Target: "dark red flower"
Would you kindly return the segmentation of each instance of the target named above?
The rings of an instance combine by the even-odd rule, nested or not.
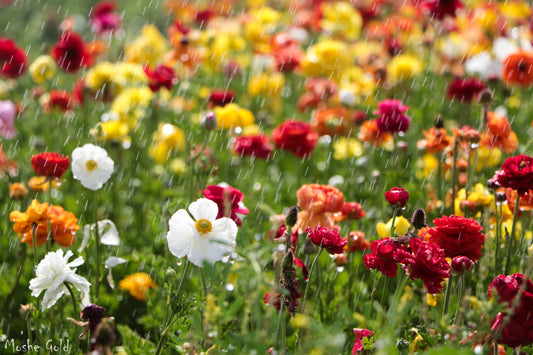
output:
[[[488,296],[493,297],[496,293],[498,296],[498,302],[506,304],[506,312],[513,312],[508,315],[502,312],[498,313],[497,317],[493,320],[492,327],[493,332],[500,333],[498,340],[499,343],[514,347],[533,343],[533,284],[529,278],[523,274],[518,273],[508,276],[500,275],[495,278],[490,285],[488,291]],[[516,305],[515,298],[520,296],[520,303]]]
[[[326,227],[322,227],[317,225],[313,231],[309,226],[305,230],[309,239],[314,244],[325,249],[328,253],[333,254],[340,254],[344,252],[344,248],[347,244],[347,240],[341,237],[338,231]]]
[[[282,150],[287,150],[294,154],[296,157],[303,158],[309,156],[315,148],[318,138],[318,133],[313,132],[310,124],[299,120],[288,120],[275,128],[272,133],[272,137],[277,147]]]
[[[231,218],[239,227],[242,226],[242,221],[238,214],[245,215],[249,213],[249,210],[243,207],[242,202],[244,195],[241,191],[231,186],[208,185],[204,191],[202,191],[204,196],[208,199],[214,201],[218,206],[218,214],[216,218],[227,217]]]
[[[94,304],[90,304],[83,309],[81,313],[81,317],[83,321],[87,321],[92,335],[96,329],[103,317],[104,311],[105,313],[105,308]]]
[[[235,140],[233,148],[236,153],[242,156],[249,156],[262,159],[268,159],[271,155],[274,149],[274,148],[270,142],[269,138],[261,134],[260,135],[246,136],[239,137]]]
[[[0,69],[2,75],[8,78],[16,78],[24,74],[27,68],[27,58],[25,53],[22,49],[18,48],[16,44],[13,40],[6,38],[0,38]]]
[[[533,190],[533,158],[522,154],[521,155],[510,157],[502,164],[502,170],[497,171],[494,177],[497,184],[502,187],[507,187],[517,191],[520,196],[525,196],[531,188]]]
[[[419,0],[414,3],[421,7],[424,11],[428,12],[432,19],[436,19],[441,20],[447,15],[455,18],[457,9],[464,7],[460,0]]]
[[[399,250],[407,250],[406,246],[400,243],[394,241],[389,237],[377,240],[376,240],[371,243],[371,253],[364,256],[363,261],[366,268],[371,269],[377,269],[385,275],[392,278],[396,276],[397,272],[397,262],[394,257],[395,253]]]
[[[44,102],[44,112],[49,113],[54,109],[58,109],[63,112],[70,111],[78,100],[70,93],[65,90],[51,90],[49,93],[49,97]]]
[[[215,89],[211,91],[209,98],[209,103],[213,106],[225,106],[225,105],[233,102],[235,98],[235,94],[233,91],[229,90],[217,89]]]
[[[205,10],[200,10],[196,12],[194,20],[197,23],[201,24],[205,24],[209,22],[216,14],[215,13],[212,9],[203,9]]]
[[[457,256],[452,259],[452,260],[450,265],[452,274],[456,275],[460,275],[465,274],[471,271],[475,264],[473,261],[468,258],[464,256]]]
[[[165,87],[167,90],[171,90],[178,80],[172,68],[163,65],[159,65],[152,71],[148,66],[144,70],[149,80],[148,85],[152,92],[157,92],[161,87]]]
[[[77,72],[82,66],[90,66],[92,63],[92,57],[85,49],[83,40],[79,34],[72,32],[63,32],[60,37],[56,45],[52,49],[51,54],[60,68],[71,73]]]
[[[457,78],[450,82],[447,89],[447,95],[448,99],[459,100],[457,101],[471,103],[475,99],[476,99],[480,92],[486,88],[486,86],[484,82],[476,78]]]
[[[353,348],[352,349],[352,355],[357,355],[359,350],[360,351],[365,351],[362,341],[363,338],[372,338],[373,336],[373,332],[369,330],[365,329],[358,328],[354,328],[353,331],[356,337]]]
[[[69,169],[70,163],[69,156],[61,156],[55,152],[46,152],[35,155],[31,158],[31,163],[33,168],[38,175],[43,176],[50,177],[59,178]]]
[[[453,258],[457,256],[465,256],[475,262],[477,262],[481,256],[481,252],[485,239],[485,235],[480,232],[483,228],[473,219],[453,215],[449,217],[443,216],[432,221],[436,227],[428,229],[425,239],[429,242],[436,244],[444,250],[447,257]]]
[[[405,189],[396,187],[392,187],[389,191],[385,192],[385,198],[390,205],[397,207],[404,207],[407,203],[409,199],[409,192]]]
[[[440,293],[443,287],[442,282],[450,276],[450,267],[446,259],[444,251],[436,244],[429,242],[425,242],[418,238],[410,238],[411,254],[404,251],[400,251],[396,253],[396,259],[403,264],[406,271],[410,278],[414,280],[421,279],[429,294],[436,294]]]
[[[378,103],[378,109],[373,112],[377,116],[376,123],[379,130],[383,132],[390,132],[395,133],[408,131],[410,124],[410,118],[404,113],[408,110],[408,106],[403,105],[400,100],[394,100],[388,99]]]

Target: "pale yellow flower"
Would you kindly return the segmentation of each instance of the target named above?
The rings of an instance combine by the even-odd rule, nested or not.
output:
[[[186,144],[184,131],[177,126],[167,123],[161,123],[156,131],[154,132],[152,137],[153,141],[148,153],[151,158],[158,163],[166,163],[174,152],[180,151],[184,149]]]
[[[215,107],[214,111],[217,117],[218,128],[225,129],[229,129],[239,127],[244,127],[253,124],[255,119],[252,112],[248,110],[241,107],[234,103],[230,103],[223,107]]]
[[[418,58],[412,55],[406,54],[401,54],[391,59],[387,67],[387,72],[389,80],[393,83],[412,78],[417,75],[421,73],[424,68],[422,61]]]
[[[256,96],[261,95],[265,97],[278,97],[280,94],[282,89],[285,82],[285,79],[282,73],[278,72],[272,73],[260,73],[255,75],[251,77],[248,83],[248,93],[252,96]]]
[[[398,216],[394,225],[394,229],[396,236],[402,236],[406,234],[410,226],[410,224],[407,219],[402,216]],[[378,223],[376,227],[377,232],[380,238],[385,238],[390,236],[390,232],[392,225],[392,217],[386,224],[381,222]]]
[[[322,76],[335,79],[338,79],[343,71],[350,65],[351,61],[349,54],[348,46],[344,42],[327,39],[323,39],[314,45],[309,47],[302,61],[301,66],[304,73],[309,76]]]
[[[148,66],[152,68],[156,66],[159,63],[163,61],[163,57],[167,50],[167,42],[165,38],[154,25],[145,25],[141,31],[141,36],[137,37],[134,42],[129,45],[125,48],[126,61]]]
[[[349,159],[355,157],[361,157],[363,153],[363,148],[361,143],[355,138],[340,137],[335,140],[333,144],[334,151],[333,156],[336,160],[342,160]]]
[[[361,15],[351,3],[347,2],[335,2],[331,3],[323,3],[323,16],[320,24],[323,30],[335,36],[349,40],[354,40],[360,37],[361,30],[363,23]]]
[[[47,55],[41,55],[33,61],[29,68],[29,71],[32,78],[36,83],[42,83],[53,78],[54,74],[56,73],[57,67],[54,60],[51,56]]]

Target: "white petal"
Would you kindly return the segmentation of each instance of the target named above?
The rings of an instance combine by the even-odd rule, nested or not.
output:
[[[235,242],[238,228],[234,221],[229,218],[224,217],[214,221],[213,226],[213,230],[209,234],[209,238],[214,241],[225,244],[233,248],[235,247]]]
[[[195,232],[194,222],[184,209],[180,209],[171,218],[169,222],[169,230],[167,234],[167,240],[169,248],[172,254],[179,258],[186,256],[190,251],[192,243],[194,242],[196,233]]]
[[[76,267],[81,265],[85,262],[84,261],[83,257],[80,256],[71,262],[66,265],[69,267]]]
[[[110,219],[106,219],[98,222],[99,232],[104,234],[101,234],[100,242],[105,245],[112,245],[116,246],[120,244],[120,241],[117,229],[114,223]]]
[[[85,225],[83,231],[83,239],[81,244],[78,250],[78,253],[82,253],[80,252],[87,246],[90,236],[90,225]]]
[[[125,263],[126,261],[125,259],[118,257],[108,257],[106,261],[105,262],[105,267],[110,269],[118,265]]]
[[[190,212],[195,219],[196,220],[202,219],[206,219],[209,221],[214,221],[218,214],[218,207],[216,203],[208,199],[204,198],[201,198],[196,201],[190,204],[189,209]]]
[[[61,298],[63,294],[67,293],[66,287],[63,284],[61,287],[54,289],[49,289],[46,291],[42,301],[41,304],[43,310],[47,309],[53,306],[57,301],[57,300]]]

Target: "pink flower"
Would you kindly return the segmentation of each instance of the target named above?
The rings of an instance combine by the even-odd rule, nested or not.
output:
[[[0,136],[9,139],[14,138],[17,132],[14,126],[14,122],[16,111],[16,107],[11,101],[7,100],[5,101],[0,101]]]
[[[398,132],[404,132],[408,130],[410,125],[410,118],[404,113],[408,110],[408,106],[403,105],[400,100],[394,100],[388,99],[378,103],[378,110],[372,112],[379,117],[375,120],[380,131],[385,132],[397,133]]]
[[[242,202],[244,195],[241,191],[231,186],[209,185],[206,189],[202,191],[204,196],[208,199],[214,201],[218,206],[218,214],[216,218],[228,217],[232,219],[239,227],[242,226],[242,221],[238,214],[244,215],[248,214],[249,210],[245,208]]]
[[[363,344],[362,340],[365,338],[372,338],[373,336],[373,332],[369,330],[360,328],[354,328],[353,331],[356,336],[356,338],[352,351],[352,355],[357,355],[359,351],[361,351],[365,350]]]

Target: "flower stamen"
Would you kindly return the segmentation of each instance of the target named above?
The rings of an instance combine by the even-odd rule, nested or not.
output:
[[[97,162],[95,160],[91,159],[86,162],[86,166],[87,170],[92,171],[94,171],[98,166]]]
[[[212,229],[212,225],[210,221],[206,219],[200,219],[195,222],[195,227],[200,234],[205,234],[209,233]]]

